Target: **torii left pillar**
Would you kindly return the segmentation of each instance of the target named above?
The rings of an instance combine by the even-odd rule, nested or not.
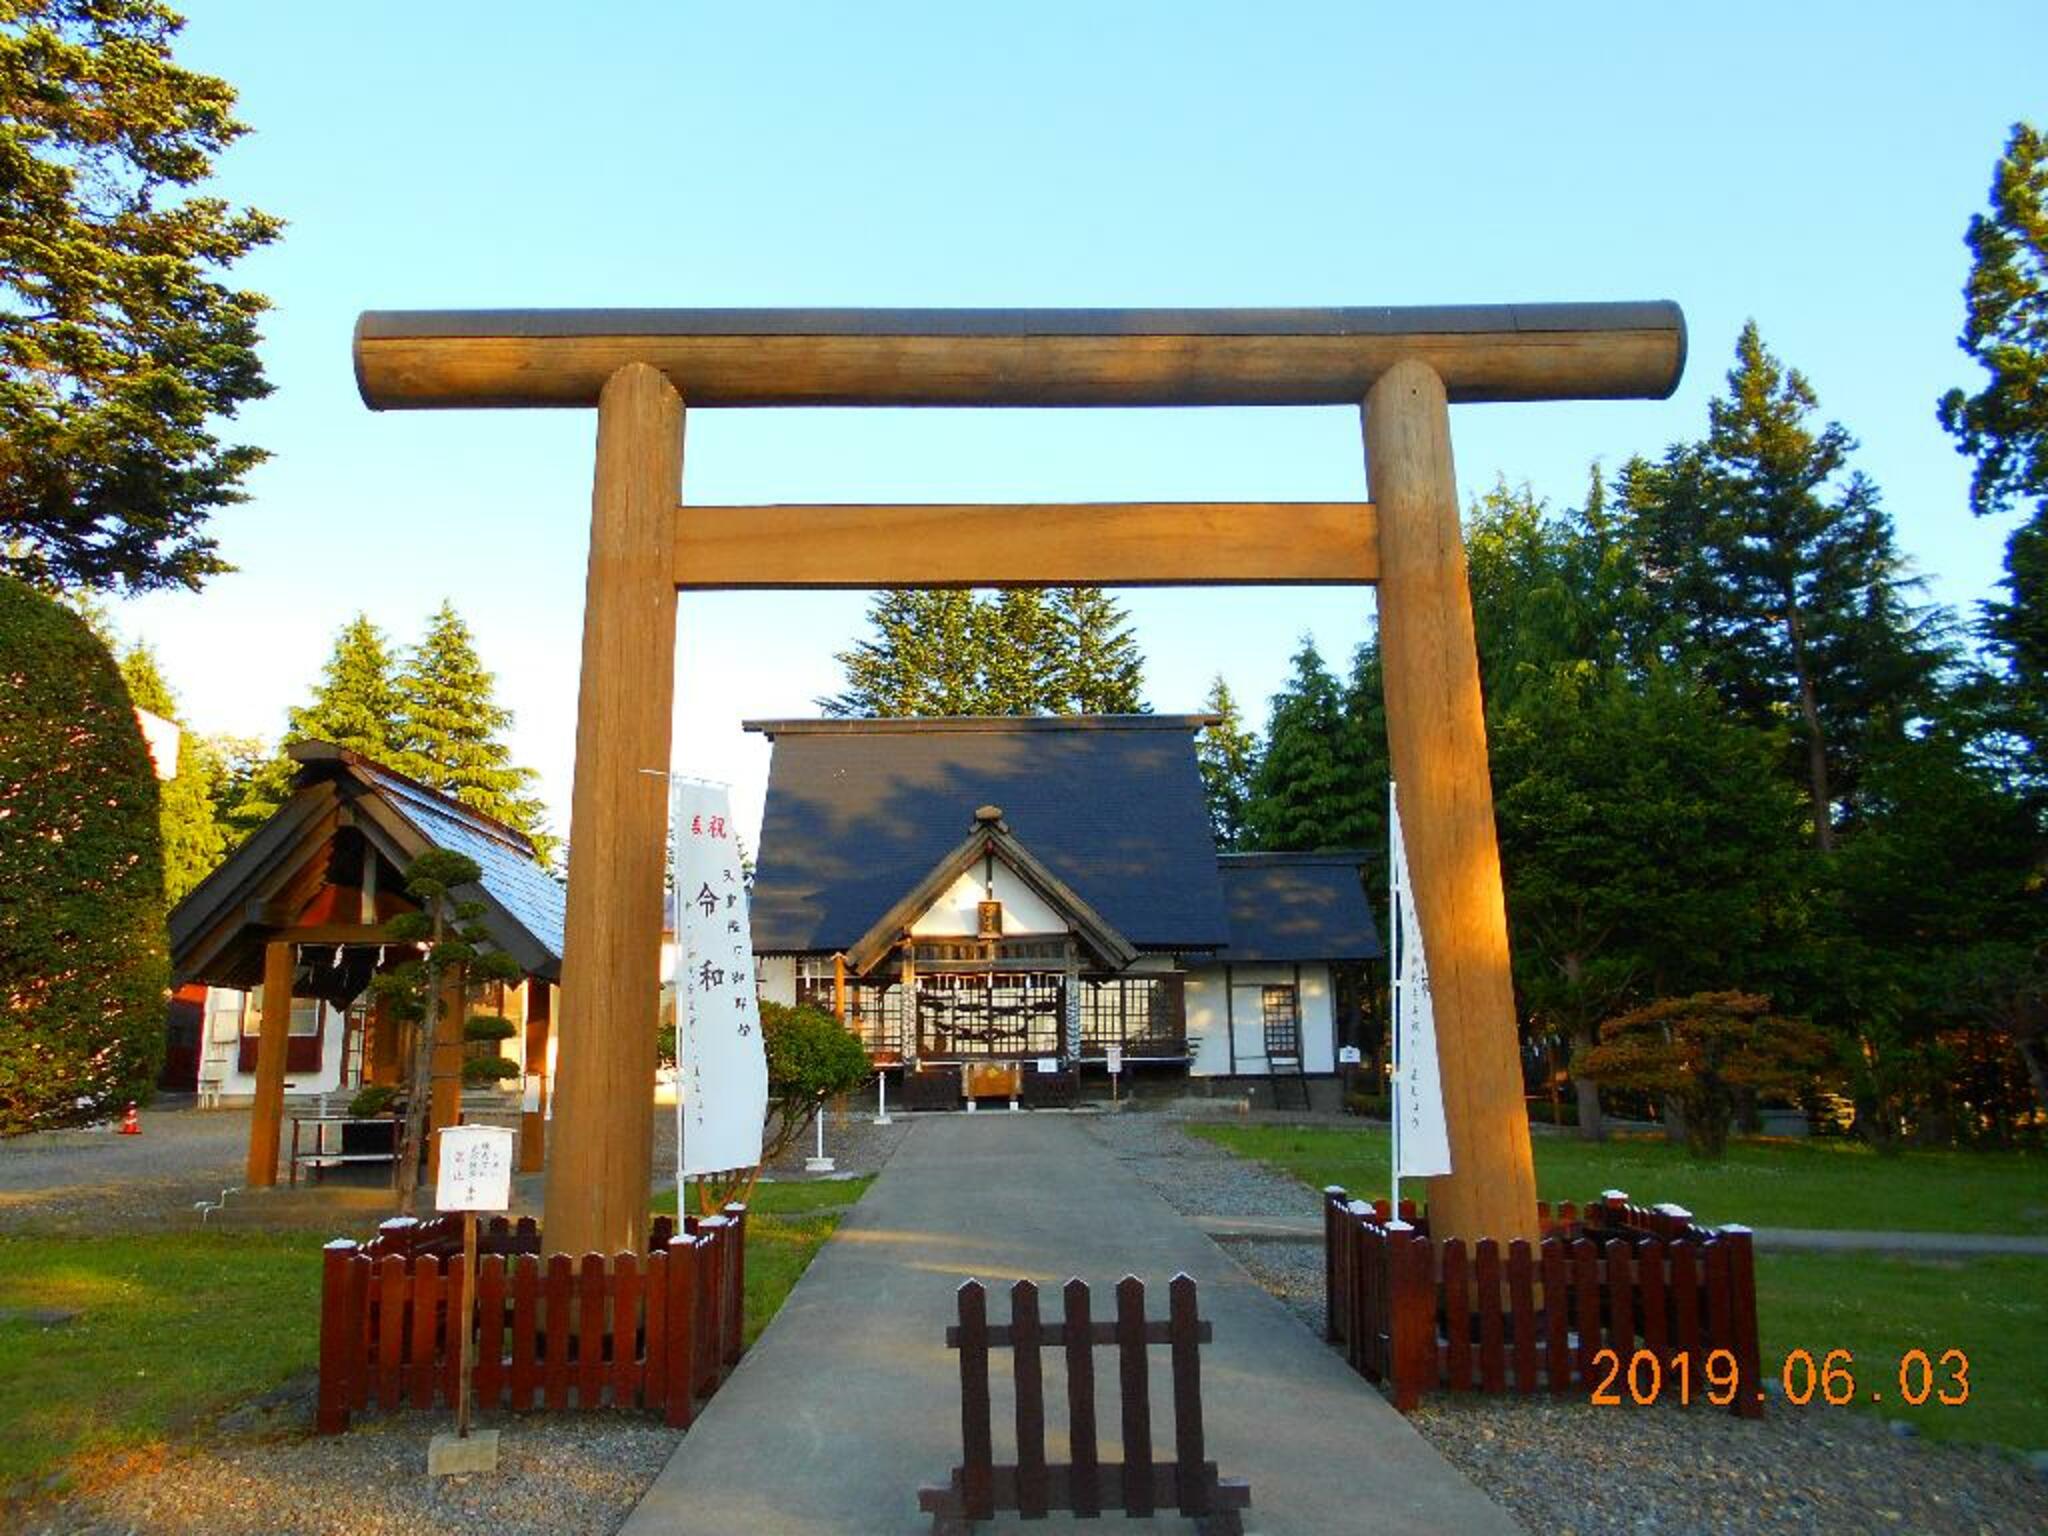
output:
[[[642,1252],[648,1236],[658,986],[676,623],[675,511],[680,495],[684,406],[677,391],[655,367],[633,362],[612,373],[600,394],[570,829],[566,929],[557,1031],[558,1055],[542,1231],[549,1252]]]

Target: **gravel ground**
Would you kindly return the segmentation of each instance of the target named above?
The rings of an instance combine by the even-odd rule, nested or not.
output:
[[[672,1453],[682,1434],[637,1415],[566,1415],[552,1419],[482,1418],[479,1423],[501,1427],[500,1472],[491,1476],[429,1478],[425,1469],[429,1438],[450,1427],[448,1414],[368,1418],[345,1434],[327,1437],[255,1438],[230,1434],[178,1447],[145,1466],[108,1467],[102,1487],[8,1517],[25,1536],[390,1536],[487,1531],[515,1536],[604,1536],[619,1526]]]
[[[248,1109],[197,1110],[188,1106],[144,1110],[141,1136],[125,1137],[105,1129],[53,1131],[0,1140],[0,1232],[133,1229],[191,1223],[195,1200],[218,1198],[223,1187],[241,1183],[245,1168],[249,1119]]]
[[[1270,1215],[1296,1213],[1313,1217],[1320,1212],[1317,1197],[1289,1176],[1239,1158],[1214,1143],[1187,1135],[1178,1117],[1163,1111],[1127,1111],[1084,1118],[1079,1122],[1153,1187],[1175,1210],[1188,1215]]]
[[[1604,1409],[1575,1401],[1438,1398],[1426,1402],[1410,1421],[1436,1448],[1538,1536],[1638,1536],[1642,1533],[1859,1533],[1891,1530],[1949,1536],[2048,1530],[2048,1478],[1999,1450],[1898,1438],[1877,1416],[1774,1401],[1761,1422],[1675,1407]],[[1167,1115],[1110,1116],[1091,1128],[1175,1208],[1190,1214],[1263,1214],[1316,1209],[1315,1196],[1293,1181],[1189,1136]],[[1318,1333],[1323,1321],[1322,1252],[1316,1243],[1229,1242],[1226,1251]]]
[[[797,1182],[838,1179],[878,1173],[914,1128],[917,1117],[894,1113],[888,1126],[873,1125],[873,1102],[862,1100],[844,1112],[831,1111],[826,1124],[826,1153],[836,1162],[833,1173],[817,1174],[806,1172],[803,1164],[815,1149],[815,1132],[807,1132],[781,1157],[771,1162],[764,1175],[768,1180]],[[675,1188],[676,1130],[674,1110],[666,1107],[656,1107],[653,1151],[654,1189],[660,1191]]]

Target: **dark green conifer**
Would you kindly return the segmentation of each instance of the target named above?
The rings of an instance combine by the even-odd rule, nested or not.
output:
[[[1245,728],[1238,706],[1222,675],[1215,676],[1203,712],[1220,717],[1220,723],[1206,728],[1196,741],[1197,764],[1203,781],[1213,834],[1219,850],[1238,849],[1244,841],[1252,777],[1257,765],[1258,744],[1255,736]]]
[[[527,791],[533,772],[512,763],[509,749],[499,737],[512,724],[513,714],[495,701],[495,677],[481,664],[467,625],[446,601],[430,620],[424,637],[409,654],[393,682],[399,724],[388,760],[395,769],[539,841],[545,810]]]
[[[173,906],[221,862],[227,843],[216,819],[208,791],[210,772],[205,742],[182,721],[176,701],[151,647],[138,643],[124,654],[119,666],[133,704],[180,726],[175,777],[159,783],[159,804],[166,906]]]

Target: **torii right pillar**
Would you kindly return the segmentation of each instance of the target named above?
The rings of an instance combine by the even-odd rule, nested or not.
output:
[[[1523,1089],[1474,628],[1453,464],[1446,385],[1428,364],[1410,358],[1392,365],[1372,386],[1362,407],[1369,492],[1377,511],[1380,568],[1378,602],[1389,749],[1434,1005],[1442,1088],[1453,1172],[1427,1183],[1432,1237],[1539,1239],[1532,1154]]]

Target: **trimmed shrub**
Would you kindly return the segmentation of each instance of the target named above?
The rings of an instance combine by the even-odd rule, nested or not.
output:
[[[499,1055],[469,1057],[462,1064],[462,1078],[465,1085],[480,1087],[523,1076],[520,1065]]]
[[[369,1119],[380,1117],[390,1110],[398,1096],[398,1089],[389,1085],[369,1085],[362,1088],[351,1100],[347,1108],[350,1118]]]
[[[103,1119],[131,1099],[146,1100],[161,1064],[165,1037],[168,976],[157,782],[115,660],[79,616],[16,581],[0,576],[0,1134]]]
[[[806,1131],[827,1099],[859,1087],[874,1075],[865,1047],[834,1015],[810,1004],[787,1006],[763,999],[760,1006],[772,1123],[763,1154],[764,1164],[773,1161]]]
[[[495,1042],[512,1038],[518,1032],[512,1021],[502,1016],[489,1014],[476,1014],[466,1017],[464,1024],[464,1039],[470,1042]]]

